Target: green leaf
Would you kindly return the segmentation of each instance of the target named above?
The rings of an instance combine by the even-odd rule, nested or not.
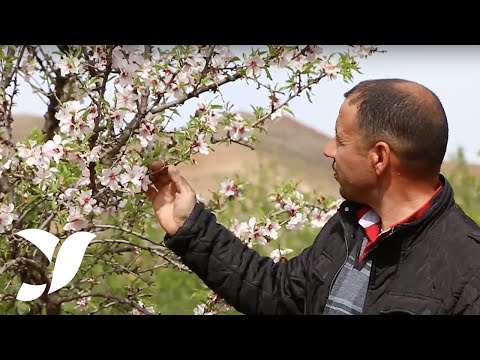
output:
[[[312,103],[312,101],[311,96],[309,91],[306,91],[306,94],[309,102]]]
[[[266,73],[267,77],[269,80],[273,80],[268,68],[266,66],[264,69]]]
[[[74,57],[75,56],[77,58],[79,58],[80,54],[81,56],[82,50],[82,46],[79,46],[79,47],[75,53]]]
[[[287,107],[283,107],[282,109],[287,112],[291,114],[293,116],[295,116],[293,111],[289,108]]]
[[[28,314],[30,310],[30,306],[28,303],[21,301],[17,301],[15,304],[15,306],[16,310],[19,315],[23,315]]]

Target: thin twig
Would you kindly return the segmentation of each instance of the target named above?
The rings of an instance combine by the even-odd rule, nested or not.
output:
[[[131,234],[139,238],[155,245],[159,245],[160,244],[154,242],[143,235],[139,233],[129,229],[114,225],[102,224],[98,224],[96,225],[92,225],[92,228],[107,229],[119,230],[120,231]]]
[[[175,106],[182,104],[187,100],[191,98],[196,97],[203,93],[219,87],[227,83],[237,80],[243,76],[239,71],[233,75],[229,75],[224,79],[218,82],[207,85],[201,86],[195,91],[193,91],[185,95],[181,98],[177,100],[173,101],[161,106],[156,109],[152,109],[150,113],[154,114],[158,113]]]
[[[78,294],[80,295],[66,296],[59,299],[60,303],[63,303],[72,301],[87,297],[99,297],[104,298],[108,300],[112,300],[122,304],[127,304],[131,306],[140,311],[149,315],[156,315],[143,307],[137,302],[134,300],[124,298],[120,296],[111,294],[96,292],[87,292],[89,293]]]
[[[184,265],[168,257],[168,255],[159,251],[160,250],[168,250],[168,248],[161,246],[156,246],[159,248],[155,248],[138,244],[135,244],[127,240],[104,239],[102,240],[96,240],[91,242],[91,244],[100,243],[98,244],[105,243],[112,243],[127,244],[133,247],[137,247],[144,250],[151,252],[159,256],[171,264],[175,266],[180,270],[192,273],[190,269]]]
[[[39,229],[42,230],[43,230],[49,225],[51,221],[56,215],[56,213],[51,213],[53,214],[50,214],[46,220],[42,223]]]
[[[257,127],[273,114],[273,112],[274,112],[282,107],[292,100],[294,98],[300,95],[302,91],[311,86],[318,83],[321,79],[325,77],[324,73],[317,78],[305,85],[300,87],[298,91],[291,95],[282,103],[277,107],[264,116],[258,119],[253,125],[254,129],[255,128]]]
[[[6,271],[16,265],[22,265],[26,264],[31,266],[35,268],[35,269],[39,271],[43,271],[42,267],[36,262],[35,261],[25,257],[19,257],[17,258],[6,262],[2,268],[0,268],[0,276]]]
[[[136,277],[141,279],[143,281],[148,285],[150,285],[144,279],[140,277],[140,275],[135,272],[136,271],[131,270],[116,262],[112,260],[100,257],[101,256],[97,256],[94,254],[86,254],[83,256],[87,257],[91,257],[96,258],[100,260],[106,262],[104,263],[110,264],[113,266],[115,266]]]
[[[20,216],[16,223],[15,224],[15,228],[20,228],[25,218],[29,213],[31,211],[35,208],[35,206],[42,200],[41,198],[36,200],[30,204],[29,205]]]
[[[221,142],[226,142],[226,141],[240,145],[244,146],[252,150],[256,149],[253,146],[253,145],[241,142],[237,140],[234,140],[228,137],[227,137],[220,139],[215,139],[212,135],[211,142],[213,144],[215,144]]]

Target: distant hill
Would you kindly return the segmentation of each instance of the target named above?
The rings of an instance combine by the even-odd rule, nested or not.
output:
[[[178,167],[185,177],[202,196],[208,198],[209,191],[218,189],[220,181],[226,177],[232,177],[237,174],[247,181],[256,181],[259,171],[267,171],[269,165],[275,164],[275,173],[278,179],[271,179],[275,182],[290,179],[300,180],[300,188],[303,192],[316,190],[323,195],[338,197],[338,185],[333,176],[330,159],[326,158],[323,154],[324,147],[330,138],[324,134],[302,124],[290,116],[285,116],[277,120],[268,122],[267,129],[268,135],[261,134],[259,140],[255,145],[255,151],[236,144],[215,146],[208,156],[198,154],[194,157],[199,166],[183,164]],[[24,139],[34,127],[42,128],[44,120],[40,116],[24,115],[16,115],[13,127],[14,141]],[[472,164],[471,168],[474,174],[480,175],[480,166]],[[454,167],[449,163],[445,163],[444,170],[447,174]],[[243,114],[245,118],[249,114]]]
[[[278,173],[277,180],[288,179],[295,179],[300,181],[300,188],[304,191],[310,191],[315,189],[328,196],[338,196],[337,185],[332,176],[331,162],[323,156],[323,148],[329,138],[325,135],[303,125],[291,117],[284,117],[268,124],[268,135],[260,134],[260,139],[255,145],[255,151],[237,144],[215,146],[208,156],[199,154],[195,156],[198,166],[183,164],[179,166],[182,173],[202,196],[208,197],[209,190],[216,190],[221,180],[227,177],[233,177],[236,173],[248,181],[256,179],[258,171],[264,166],[268,167],[274,165],[275,173]],[[13,134],[15,141],[23,140],[34,127],[42,129],[44,121],[41,117],[27,114],[14,116]]]
[[[277,181],[289,179],[300,181],[300,190],[305,191],[311,191],[315,189],[327,196],[338,196],[338,187],[333,177],[331,162],[323,154],[323,149],[329,138],[325,135],[302,124],[290,117],[286,116],[267,124],[267,134],[261,134],[259,139],[255,144],[255,151],[236,144],[228,146],[216,146],[209,156],[199,154],[194,158],[198,163],[198,168],[187,165],[179,166],[182,172],[202,193],[209,189],[216,189],[220,181],[227,176],[232,176],[237,173],[247,180],[252,177],[256,179],[256,173],[270,164],[274,164],[274,174],[278,174]],[[245,118],[248,114],[243,114]]]
[[[23,141],[31,132],[35,128],[42,129],[45,121],[41,116],[28,114],[20,114],[18,115],[13,115],[14,121],[12,126],[12,130],[13,142],[15,143],[19,141]]]

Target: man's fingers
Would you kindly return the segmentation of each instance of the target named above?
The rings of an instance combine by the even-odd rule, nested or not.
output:
[[[192,189],[188,182],[181,176],[177,169],[173,166],[169,166],[168,168],[168,172],[171,179],[175,184],[178,192],[180,193],[184,193],[188,191],[192,191]]]
[[[151,171],[150,176],[153,178],[158,178],[160,177],[168,174],[168,168],[163,161],[155,161],[151,164],[150,169]]]
[[[148,186],[148,188],[146,192],[145,193],[148,198],[152,201],[154,200],[158,192],[153,186]]]
[[[158,190],[159,190],[163,187],[171,182],[171,180],[170,176],[168,172],[168,167],[166,166],[165,165],[163,161],[156,161],[151,164],[151,171],[150,178],[153,183]]]
[[[157,160],[153,162],[152,163],[150,167],[152,172],[153,173],[154,173],[160,170],[165,167],[165,164],[163,160]]]
[[[174,196],[176,192],[185,193],[189,191],[193,191],[191,187],[187,181],[182,177],[174,165],[166,166],[163,161],[159,160],[160,161],[155,161],[151,164],[151,168],[152,172],[151,177],[152,182],[156,189],[161,192],[165,189],[165,190],[170,191],[171,195]],[[166,187],[170,184],[173,185],[168,188]]]

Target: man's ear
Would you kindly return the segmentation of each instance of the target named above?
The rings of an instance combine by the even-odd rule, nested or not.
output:
[[[389,145],[385,142],[382,141],[377,143],[372,147],[370,156],[371,162],[372,167],[374,168],[377,175],[378,176],[382,175],[390,165],[391,163],[390,155],[391,157],[391,149]]]

